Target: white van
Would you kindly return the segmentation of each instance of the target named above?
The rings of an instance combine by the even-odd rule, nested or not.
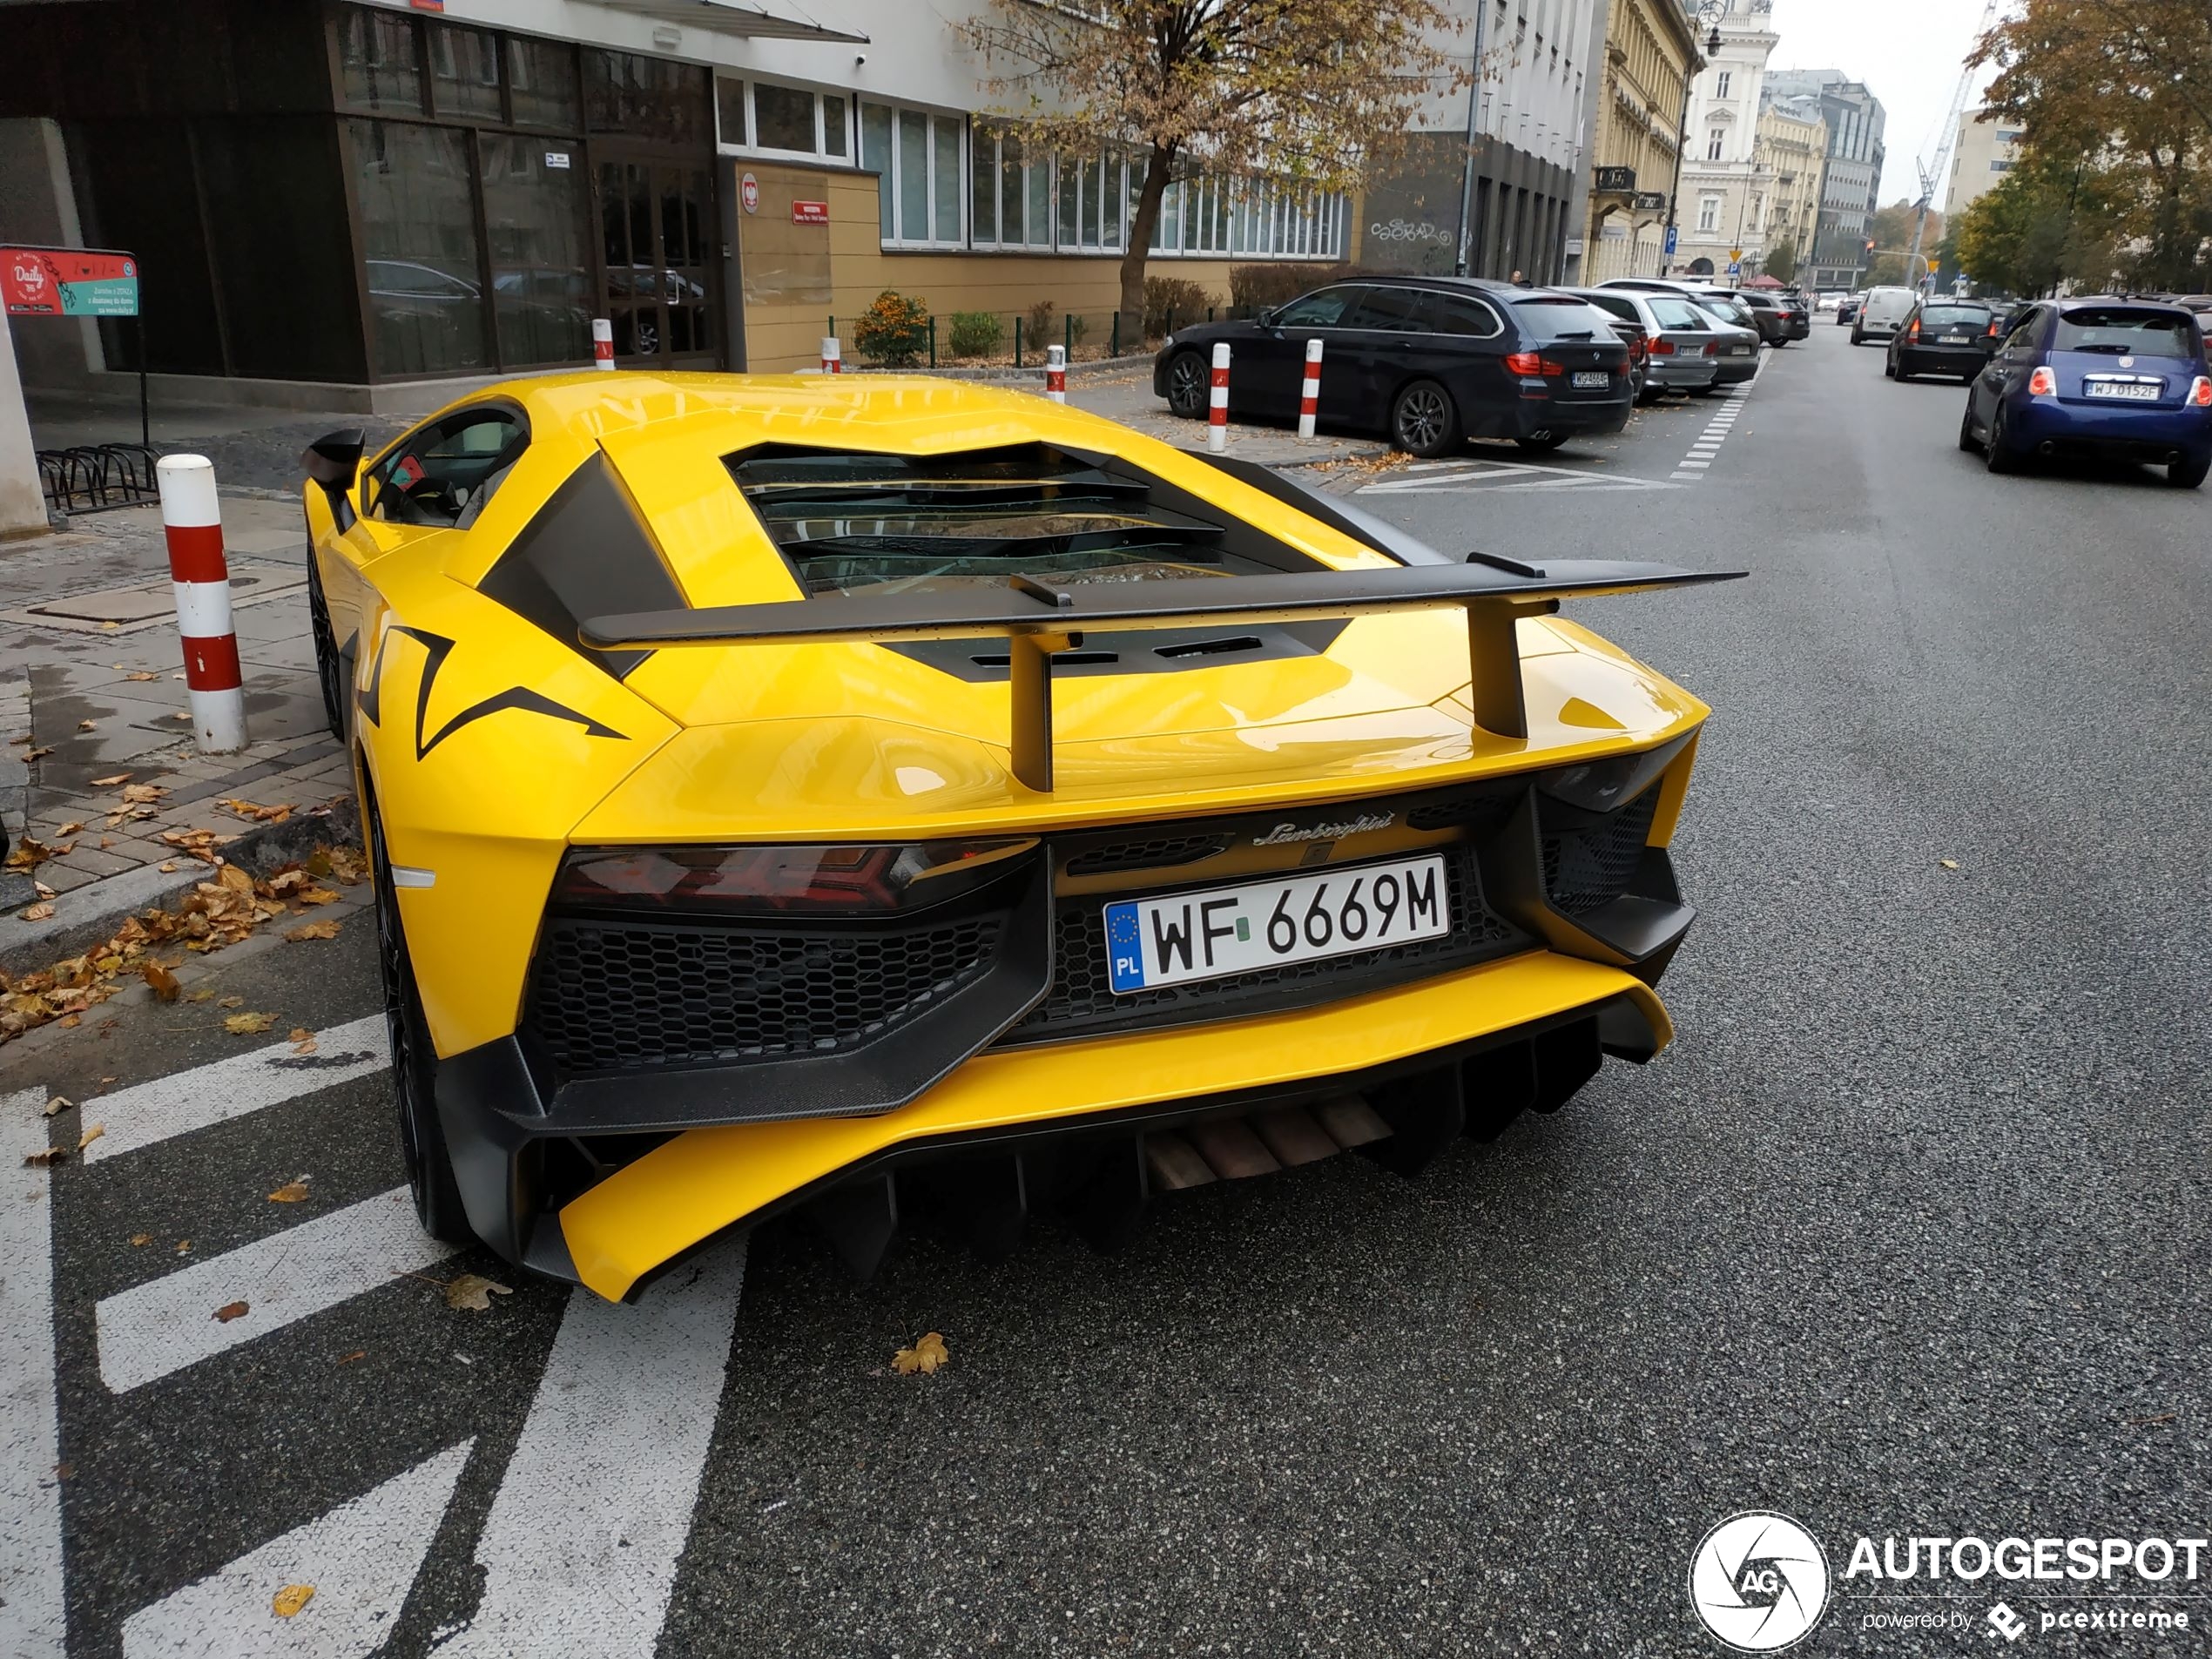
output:
[[[1899,286],[1876,286],[1865,290],[1860,308],[1852,324],[1851,340],[1855,346],[1869,340],[1887,341],[1901,328],[1915,305],[1917,296],[1912,289]]]

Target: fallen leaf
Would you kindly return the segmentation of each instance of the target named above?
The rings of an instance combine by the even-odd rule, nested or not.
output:
[[[346,1366],[366,1358],[366,1350],[354,1350],[339,1357],[334,1363],[340,1366]]]
[[[1954,870],[1959,867],[1957,860],[1947,859],[1939,860],[1940,867],[1946,869]]]
[[[74,1103],[65,1097],[57,1095],[51,1097],[43,1110],[43,1115],[50,1117],[71,1108]]]
[[[185,994],[182,1000],[188,1002],[206,1002],[213,998],[214,993],[211,988],[203,988]]]
[[[155,803],[171,792],[165,786],[151,784],[131,783],[125,786],[121,792],[122,799],[133,805]]]
[[[34,889],[41,899],[50,900],[57,896],[55,890],[42,881],[34,880]]]
[[[316,1593],[314,1586],[303,1584],[290,1584],[279,1588],[272,1601],[273,1610],[280,1617],[291,1618],[302,1610]]]
[[[165,860],[157,867],[158,872],[165,873],[172,873],[177,872],[179,867],[174,860]]]
[[[179,1240],[175,1247],[174,1254],[181,1255],[189,1253],[192,1248],[192,1241],[187,1238]]]
[[[98,843],[99,849],[105,850],[112,846],[112,838],[103,834]]]
[[[54,833],[57,837],[68,837],[80,833],[84,827],[83,822],[71,822],[61,826]]]
[[[65,1015],[56,1022],[57,1026],[63,1028],[75,1028],[81,1026],[82,1022],[80,1014],[73,1012]]]
[[[81,1133],[77,1150],[81,1154],[91,1143],[101,1137],[105,1132],[104,1124],[95,1123],[87,1128]]]
[[[141,1232],[132,1236],[129,1242],[132,1247],[143,1247],[151,1243],[151,1235]]]
[[[142,683],[158,680],[160,677],[158,672],[148,671],[127,672],[124,678],[129,683]]]
[[[44,1150],[29,1154],[24,1157],[24,1163],[26,1167],[47,1167],[66,1159],[67,1152],[65,1148],[58,1146],[50,1146]]]
[[[100,631],[111,631],[118,630],[120,625],[117,621],[111,619],[103,621],[98,624]]]
[[[20,914],[22,920],[35,922],[51,919],[56,912],[53,903],[42,901],[30,907]]]
[[[512,1293],[510,1287],[480,1275],[463,1273],[449,1282],[445,1288],[445,1298],[448,1307],[455,1310],[489,1311],[491,1294],[505,1296]]]
[[[291,1182],[267,1194],[267,1201],[282,1204],[293,1204],[305,1201],[310,1195],[309,1186],[303,1178]]]
[[[307,873],[314,876],[328,878],[334,873],[334,867],[331,851],[326,847],[319,847],[311,852],[305,864]]]
[[[245,870],[234,864],[224,863],[217,872],[217,885],[233,892],[251,894],[253,887],[253,879]]]
[[[302,902],[312,905],[320,906],[335,902],[341,895],[334,891],[317,887],[303,889],[298,896]]]
[[[296,942],[336,939],[342,925],[335,921],[327,920],[305,924],[287,931],[285,935],[287,940]]]
[[[271,1014],[247,1012],[227,1016],[224,1022],[225,1028],[232,1035],[256,1035],[268,1031],[273,1024],[275,1015]]]
[[[239,1300],[226,1305],[214,1312],[212,1318],[219,1322],[227,1323],[246,1315],[249,1311],[249,1305],[246,1301]]]
[[[243,1005],[244,998],[239,995],[227,995],[218,1000],[217,1007],[225,1008],[236,1008]]]
[[[181,992],[180,982],[172,970],[158,961],[149,961],[142,966],[141,975],[158,999],[165,1002],[177,1001]]]
[[[91,719],[81,719],[78,723],[78,729],[81,731],[91,731],[97,730],[97,722]]]
[[[941,1333],[931,1332],[927,1333],[912,1347],[900,1349],[894,1355],[893,1366],[900,1374],[932,1374],[949,1361],[949,1354]]]
[[[24,758],[27,761],[35,760],[53,753],[55,750],[51,746],[37,746],[28,750]]]

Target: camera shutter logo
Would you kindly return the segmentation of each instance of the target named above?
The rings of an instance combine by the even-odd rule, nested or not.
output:
[[[1768,1512],[1745,1512],[1728,1518],[1710,1530],[1695,1551],[1689,1575],[1690,1599],[1700,1620],[1712,1635],[1732,1649],[1753,1653],[1777,1652],[1798,1642],[1817,1626],[1829,1598],[1830,1572],[1824,1552],[1806,1529],[1790,1517]]]

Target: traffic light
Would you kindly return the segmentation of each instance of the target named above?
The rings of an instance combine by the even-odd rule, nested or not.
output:
[[[1869,254],[1874,252],[1877,245],[1875,239],[1870,238],[1865,240],[1865,246]]]

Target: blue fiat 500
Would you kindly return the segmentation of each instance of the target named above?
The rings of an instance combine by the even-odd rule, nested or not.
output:
[[[2171,485],[2195,489],[2212,470],[2212,370],[2208,370],[2203,334],[2191,313],[2177,305],[2097,297],[2038,301],[2022,312],[1985,369],[1973,381],[1959,433],[1960,448],[1985,454],[1991,472],[2017,472],[2036,456],[2071,456],[2135,462],[2164,467]]]

